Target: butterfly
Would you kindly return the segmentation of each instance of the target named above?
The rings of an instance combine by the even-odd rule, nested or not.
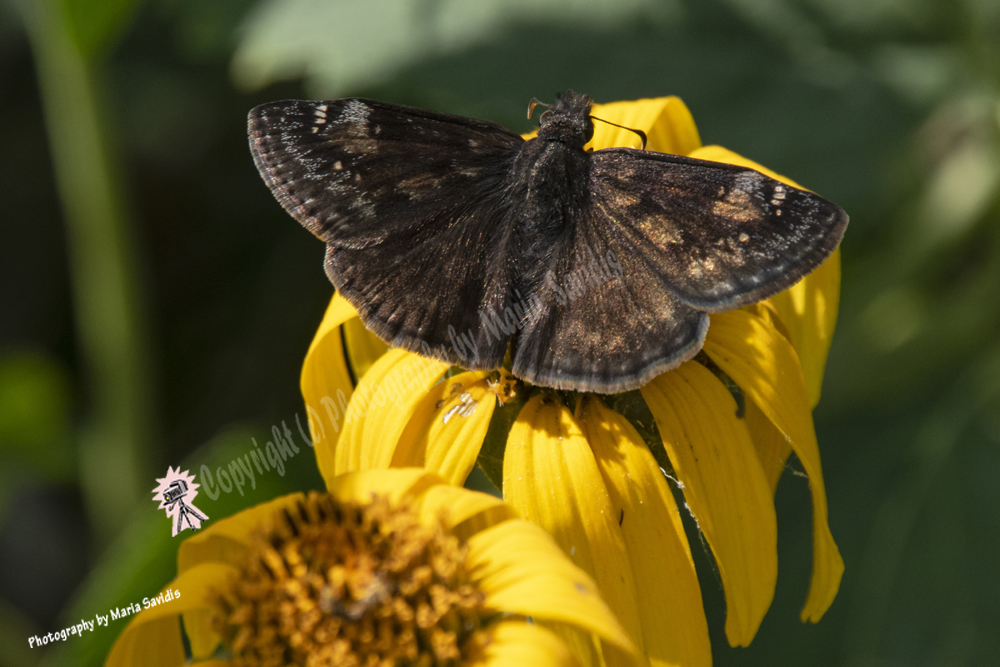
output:
[[[611,393],[634,389],[694,356],[702,348],[711,314],[757,302],[789,287],[822,263],[840,243],[849,217],[833,203],[744,167],[630,148],[584,150],[594,131],[591,98],[568,90],[540,117],[537,138],[528,139],[490,122],[365,99],[273,102],[252,109],[248,123],[250,149],[259,172],[285,210],[327,245],[324,269],[336,289],[356,308],[365,326],[387,343],[474,370],[500,369],[509,353],[511,373],[533,384],[559,389]]]

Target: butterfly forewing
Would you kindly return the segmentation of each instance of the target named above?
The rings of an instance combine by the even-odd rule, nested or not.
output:
[[[607,221],[627,237],[654,273],[686,304],[709,313],[727,310],[761,300],[791,286],[825,260],[836,247],[849,220],[841,208],[815,195],[779,182],[756,171],[737,166],[665,154],[621,148],[593,152],[590,174],[594,206],[605,212]]]
[[[250,147],[259,170],[286,210],[325,242],[355,249],[414,232],[448,215],[448,203],[456,199],[487,198],[498,186],[497,179],[524,139],[492,123],[367,100],[353,99],[318,102],[291,100],[258,106],[249,117]]]
[[[485,335],[476,310],[480,306],[503,312],[507,304],[509,266],[490,249],[500,243],[509,222],[502,203],[508,166],[524,139],[492,123],[365,100],[354,99],[322,102],[288,101],[264,105],[251,112],[249,126],[251,149],[260,171],[286,210],[328,244],[326,271],[334,285],[357,308],[367,327],[391,344],[475,368],[495,368],[502,362],[508,342]]]

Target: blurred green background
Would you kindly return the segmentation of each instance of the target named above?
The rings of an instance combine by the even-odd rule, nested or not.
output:
[[[362,96],[494,120],[523,133],[526,101],[572,87],[603,102],[676,93],[690,106],[705,144],[720,143],[814,189],[848,210],[841,317],[816,418],[830,502],[830,523],[847,565],[839,598],[818,626],[798,622],[812,564],[807,480],[787,472],[777,492],[781,569],[775,601],[751,647],[733,650],[725,643],[722,589],[695,541],[717,665],[987,665],[1000,655],[1000,72],[1000,4],[995,0],[478,0],[0,0],[0,582],[0,665],[99,665],[124,621],[45,649],[28,649],[26,640],[153,594],[173,575],[177,543],[149,493],[169,465],[213,469],[271,438],[271,426],[293,425],[302,408],[296,384],[302,358],[331,292],[321,266],[324,247],[280,210],[254,169],[246,144],[245,113],[256,104],[281,98]],[[194,501],[213,519],[293,489],[322,485],[308,448],[280,475],[264,475],[254,488]]]

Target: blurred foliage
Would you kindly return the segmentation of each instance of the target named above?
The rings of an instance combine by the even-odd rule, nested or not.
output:
[[[245,113],[255,104],[285,97],[363,96],[495,120],[523,133],[526,101],[571,87],[603,101],[676,93],[690,106],[704,142],[721,144],[784,173],[843,206],[852,216],[844,247],[841,317],[816,418],[830,500],[830,523],[847,565],[839,597],[821,624],[800,625],[797,612],[809,582],[811,523],[807,484],[792,465],[777,493],[781,572],[773,606],[749,649],[729,650],[723,637],[724,601],[707,552],[691,534],[712,629],[715,664],[988,665],[1000,651],[1000,492],[1000,24],[1000,4],[992,0],[644,0],[593,2],[565,0],[212,0],[45,0],[63,11],[69,36],[88,71],[113,169],[111,187],[122,194],[138,274],[129,281],[137,296],[151,371],[141,380],[153,403],[143,455],[157,466],[217,467],[269,437],[267,429],[302,411],[296,383],[301,359],[329,297],[320,245],[282,212],[261,182],[246,150]],[[75,245],[57,180],[60,140],[42,118],[53,111],[24,27],[35,0],[1,0],[0,5],[0,177],[6,186],[0,248],[0,646],[140,598],[171,578],[177,541],[152,500],[129,508],[117,539],[106,549],[96,537],[79,465],[86,426],[100,400],[92,382],[94,359],[83,337]],[[261,478],[252,493],[197,499],[213,520],[283,492],[320,485],[309,450],[302,450],[284,477]],[[108,629],[60,646],[60,652],[0,650],[0,664],[99,664],[115,633]]]
[[[237,82],[247,87],[261,87],[279,80],[303,76],[312,90],[322,96],[332,96],[391,77],[405,64],[443,53],[456,53],[492,39],[498,29],[513,27],[520,22],[607,29],[643,11],[655,11],[662,5],[655,0],[598,0],[590,2],[569,2],[565,0],[480,0],[475,3],[452,0],[345,0],[333,3],[322,0],[264,0],[246,21],[246,32],[234,56],[233,73]]]
[[[90,0],[60,0],[68,30],[77,49],[88,59],[104,52],[118,36],[131,17],[138,0],[104,0],[97,2]]]
[[[54,479],[69,479],[73,466],[73,451],[71,447],[71,430],[69,380],[65,371],[56,360],[43,354],[24,351],[9,351],[0,357],[0,403],[4,408],[0,413],[0,447],[6,461],[20,460],[32,466],[42,475]],[[13,472],[6,468],[2,474]]]

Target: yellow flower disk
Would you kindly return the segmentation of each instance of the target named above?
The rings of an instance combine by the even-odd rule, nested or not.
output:
[[[601,597],[592,578],[571,563],[543,529],[519,518],[503,502],[491,496],[447,485],[441,478],[420,468],[347,473],[332,480],[327,493],[291,494],[218,521],[183,542],[178,555],[178,577],[166,587],[182,592],[178,599],[137,613],[115,643],[105,665],[178,666],[190,659],[197,665],[284,665],[290,659],[296,664],[353,665],[504,665],[516,655],[528,666],[577,665],[572,652],[553,631],[582,633],[625,664],[641,665],[640,655]],[[182,619],[192,655],[186,656],[178,617]]]

